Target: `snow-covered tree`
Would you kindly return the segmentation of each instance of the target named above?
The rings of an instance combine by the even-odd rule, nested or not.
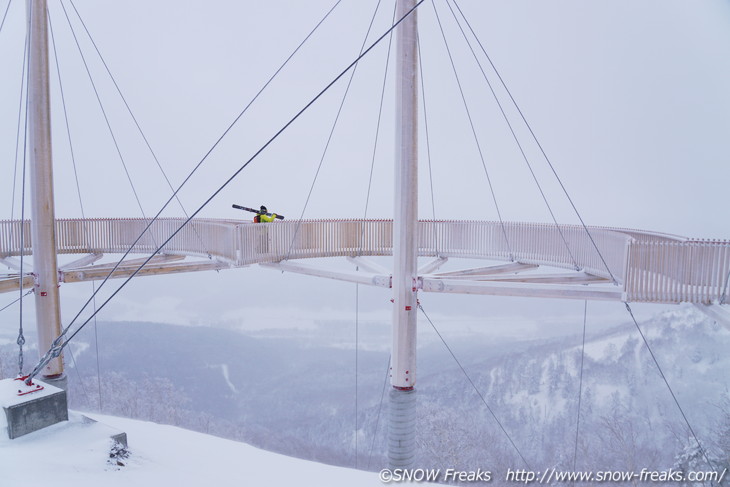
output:
[[[693,437],[690,437],[675,457],[675,462],[672,468],[683,473],[684,480],[680,483],[674,484],[689,487],[700,487],[714,485],[718,484],[711,479],[690,481],[687,475],[691,473],[714,472],[721,472],[723,468],[717,469],[722,462],[708,450],[701,447]]]

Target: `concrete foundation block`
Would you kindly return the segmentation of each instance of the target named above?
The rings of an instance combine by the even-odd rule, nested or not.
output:
[[[0,431],[4,421],[9,438],[14,439],[60,422],[68,420],[68,411],[66,391],[38,380],[34,381],[34,386],[26,386],[23,381],[11,379],[0,380],[0,405],[4,409],[4,420],[0,420]],[[25,394],[19,396],[19,391]]]

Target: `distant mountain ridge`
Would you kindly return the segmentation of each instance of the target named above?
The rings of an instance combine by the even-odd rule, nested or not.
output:
[[[694,441],[635,326],[632,322],[587,340],[584,361],[576,468],[583,470],[649,468],[669,468],[686,446]],[[581,349],[580,336],[575,343],[566,339],[510,355],[504,361],[493,358],[473,358],[467,370],[494,412],[525,457],[542,468],[558,465],[572,470],[576,436]],[[730,434],[730,410],[727,372],[730,368],[730,331],[689,307],[681,307],[661,314],[649,322],[640,324],[679,402],[704,446],[726,462],[730,452],[722,446],[724,435]],[[452,419],[472,416],[474,425],[461,433],[472,439],[473,449],[464,449],[464,440],[451,447],[453,456],[468,466],[493,460],[509,465],[519,465],[519,459],[483,405],[479,412],[479,399],[466,381],[454,382],[446,395],[426,394],[429,400],[420,402],[423,417],[432,418],[434,429],[460,428]],[[438,452],[437,443],[426,436],[427,451]],[[427,385],[446,383],[446,379],[438,378],[429,380]],[[438,454],[434,453],[429,461],[437,461]]]
[[[359,351],[357,441],[355,435],[354,351],[339,347],[303,344],[292,338],[255,338],[230,330],[145,323],[107,323],[99,330],[103,412],[179,425],[239,440],[287,454],[340,465],[355,466],[355,442],[358,448],[357,467],[376,469],[384,465],[387,400],[380,405],[388,357],[386,353]],[[574,453],[577,470],[670,468],[694,441],[634,324],[629,322],[588,338],[585,348],[577,454],[575,448],[581,354],[581,336],[562,338],[542,343],[513,342],[510,346],[460,342],[450,345],[496,417],[533,468],[559,467],[572,470]],[[728,399],[730,331],[690,307],[676,307],[640,325],[692,427],[716,461],[726,461],[730,426],[730,405]],[[418,393],[420,465],[445,468],[515,468],[523,463],[495,420],[444,347],[431,346],[419,351],[420,374]],[[99,409],[95,357],[88,333],[74,347],[83,388],[76,370],[69,370],[72,407],[90,410]],[[11,345],[3,346],[6,362]]]

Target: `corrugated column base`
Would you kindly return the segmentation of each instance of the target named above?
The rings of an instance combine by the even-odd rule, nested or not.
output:
[[[405,390],[391,389],[389,399],[388,455],[390,468],[408,468],[414,464],[416,448],[415,444],[416,410],[416,390]]]

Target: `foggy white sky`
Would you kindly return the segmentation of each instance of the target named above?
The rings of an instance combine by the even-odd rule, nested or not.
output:
[[[725,215],[730,166],[730,3],[720,0],[570,1],[459,1],[461,6],[535,131],[587,224],[639,228],[701,238],[730,238]],[[76,5],[173,184],[180,182],[274,71],[335,2],[331,0],[256,2],[212,1],[75,0]],[[100,318],[200,323],[234,322],[263,299],[295,314],[308,308],[314,316],[354,312],[354,285],[252,269],[226,272],[139,279]],[[377,1],[344,0],[331,17],[239,123],[180,196],[191,212],[358,53]],[[419,13],[437,218],[496,219],[496,213],[431,5],[427,0]],[[249,218],[231,209],[231,203],[268,207],[293,219],[300,216],[346,83],[344,79],[202,212],[205,217]],[[141,216],[98,106],[58,1],[50,7],[86,216]],[[363,217],[387,43],[383,43],[360,65],[305,216],[309,218]],[[503,217],[508,220],[550,221],[539,193],[443,0],[436,2],[472,113]],[[130,121],[69,3],[65,2],[147,216],[155,214],[170,192]],[[13,1],[0,38],[0,218],[11,218],[15,139],[25,14],[25,2]],[[461,296],[422,297],[445,315],[539,316],[582,313],[582,303]],[[54,88],[54,145],[57,216],[76,217],[80,212],[58,90]],[[368,217],[387,218],[392,215],[392,110],[386,109],[377,153]],[[577,220],[533,144],[521,136],[560,223],[573,223]],[[424,134],[421,130],[421,218],[432,217]],[[91,285],[64,285],[63,317],[73,316]],[[360,289],[366,307],[389,320],[388,292]],[[378,13],[370,40],[386,30],[392,14],[392,2],[386,1]],[[595,306],[623,316],[619,304]],[[393,92],[390,78],[386,90],[386,107]],[[16,195],[13,218],[19,218],[19,199]],[[165,215],[183,215],[176,206]],[[0,305],[12,299],[3,294]]]

